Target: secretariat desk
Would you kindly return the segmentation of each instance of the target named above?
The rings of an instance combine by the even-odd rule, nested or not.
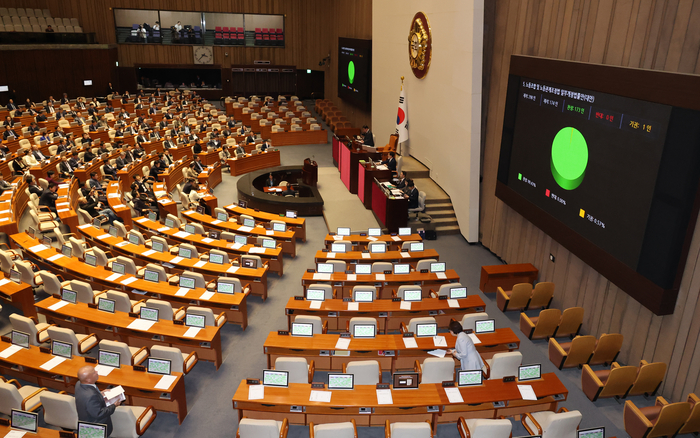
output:
[[[256,154],[257,155],[249,155],[239,158],[233,158],[226,160],[230,168],[231,175],[238,176],[257,170],[280,166],[280,150],[275,150],[273,151],[268,151]]]

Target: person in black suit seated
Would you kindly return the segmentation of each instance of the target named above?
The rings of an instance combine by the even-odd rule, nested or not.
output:
[[[54,183],[49,183],[48,188],[42,192],[39,201],[39,205],[42,206],[48,207],[53,213],[57,213],[56,208],[56,200],[58,197],[57,193],[58,185]]]
[[[39,133],[40,129],[37,125],[36,122],[31,122],[28,128],[28,132],[32,135]]]
[[[272,173],[269,173],[269,175],[265,182],[265,186],[268,187],[272,187],[276,186],[276,182],[274,178]]]
[[[248,135],[246,138],[246,144],[254,144],[255,142],[255,136],[253,132],[251,130],[248,134]]]
[[[373,135],[368,126],[364,125],[361,130],[362,142],[364,145],[373,147],[374,145],[374,140]]]
[[[39,198],[44,190],[37,184],[36,180],[33,176],[29,175],[27,178],[28,185],[28,189],[30,192],[30,194],[36,194]]]
[[[281,194],[286,197],[289,196],[296,196],[297,192],[297,191],[294,190],[292,184],[288,184],[287,187],[286,191],[282,192]]]
[[[176,147],[174,142],[172,140],[171,135],[167,134],[165,135],[165,139],[162,144],[164,149],[165,150]]]
[[[117,179],[117,170],[112,166],[110,164],[108,159],[104,160],[103,170],[106,178],[110,178],[110,177],[115,180]]]
[[[7,106],[7,109],[10,110],[15,110],[18,108],[16,104],[14,103],[13,99],[9,99]]]
[[[157,163],[153,165],[149,171],[149,177],[151,177],[156,181],[158,181],[158,176],[165,170],[161,167],[160,163]]]
[[[136,160],[141,158],[145,153],[145,151],[141,145],[137,143],[131,151],[131,153]]]
[[[92,161],[95,157],[95,154],[92,153],[92,149],[90,148],[88,148],[85,152],[83,156],[83,161],[84,163],[88,163]]]
[[[66,179],[70,179],[73,175],[74,168],[70,163],[66,157],[62,157],[57,169],[61,178]]]
[[[75,405],[77,412],[79,421],[89,422],[103,424],[107,425],[107,436],[111,435],[113,428],[111,416],[122,402],[120,400],[108,407],[102,392],[95,385],[99,377],[97,372],[94,367],[87,365],[78,370],[78,381],[75,385]]]
[[[126,156],[126,152],[122,151],[119,156],[116,160],[115,164],[116,168],[120,170],[125,167],[128,163]]]
[[[85,146],[91,147],[93,141],[91,137],[90,138],[88,133],[83,133],[82,136],[82,145]]]
[[[236,147],[235,150],[235,154],[238,155],[240,154],[245,155],[245,150],[242,144],[239,143]]]
[[[391,151],[387,160],[382,161],[381,164],[387,165],[388,169],[392,171],[392,172],[396,171],[396,167],[397,165],[396,160],[396,156],[395,152]]]
[[[400,189],[404,189],[407,187],[406,184],[407,180],[405,171],[401,171],[399,175],[399,179],[397,183],[396,184],[396,188]]]
[[[78,168],[81,164],[80,160],[78,156],[78,152],[73,152],[71,157],[68,161],[71,167],[74,169]]]
[[[47,119],[47,117],[44,111],[45,110],[40,110],[39,109],[38,114],[35,119],[36,119],[37,122],[45,122]]]
[[[5,126],[5,130],[3,133],[3,140],[14,139],[18,137],[17,133],[12,129],[9,128],[11,127],[7,125]]]
[[[134,208],[139,216],[144,216],[151,212],[152,212],[159,216],[159,211],[157,203],[154,199],[150,199],[146,193],[139,193],[135,190],[131,190]]]
[[[268,148],[272,147],[270,145],[270,140],[266,140],[268,139],[264,140],[261,146],[260,150],[263,152],[265,152]]]
[[[195,140],[195,144],[193,146],[193,150],[194,154],[198,154],[202,152],[202,147],[199,140]]]
[[[419,193],[415,186],[413,180],[409,179],[407,183],[407,193],[403,196],[408,199],[408,209],[413,209],[419,207],[419,199],[418,201]]]
[[[34,144],[33,146],[32,144],[32,154],[37,161],[40,162],[47,160],[50,157],[45,156],[40,150],[38,145]]]
[[[189,196],[190,192],[193,190],[198,190],[198,184],[196,179],[192,178],[188,178],[187,181],[183,187],[182,190],[183,193]]]
[[[193,161],[191,165],[192,168],[195,172],[197,174],[201,173],[204,169],[204,167],[199,156],[195,155]]]
[[[28,166],[25,164],[22,158],[30,152],[28,150],[23,154],[20,156],[19,154],[12,162],[12,171],[13,169],[15,175],[22,175]]]

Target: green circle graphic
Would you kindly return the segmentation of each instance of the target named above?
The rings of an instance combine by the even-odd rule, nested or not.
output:
[[[583,135],[576,129],[572,127],[565,127],[558,132],[554,138],[552,145],[551,160],[551,168],[552,174],[555,180],[560,187],[566,190],[574,190],[582,183],[588,163],[588,149],[586,141]]]
[[[353,84],[354,80],[355,72],[355,66],[353,61],[350,61],[348,67],[348,76],[350,84]]]

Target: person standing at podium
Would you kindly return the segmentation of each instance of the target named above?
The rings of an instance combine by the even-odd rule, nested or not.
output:
[[[374,147],[374,140],[373,135],[368,126],[364,125],[361,130],[362,142],[365,146],[369,146]]]

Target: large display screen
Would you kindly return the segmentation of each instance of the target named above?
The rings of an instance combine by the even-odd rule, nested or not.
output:
[[[672,89],[658,96],[645,95],[650,79],[643,71],[529,58],[524,60],[514,57],[511,63],[496,195],[568,249],[655,312],[663,314],[672,311],[680,280],[680,274],[695,221],[700,159],[700,111],[674,105]],[[670,83],[676,75],[666,74]],[[616,80],[625,86],[615,87]]]
[[[350,102],[356,106],[365,109],[369,108],[371,97],[371,40],[366,40],[346,38],[339,38],[338,75],[338,96],[343,99]]]

